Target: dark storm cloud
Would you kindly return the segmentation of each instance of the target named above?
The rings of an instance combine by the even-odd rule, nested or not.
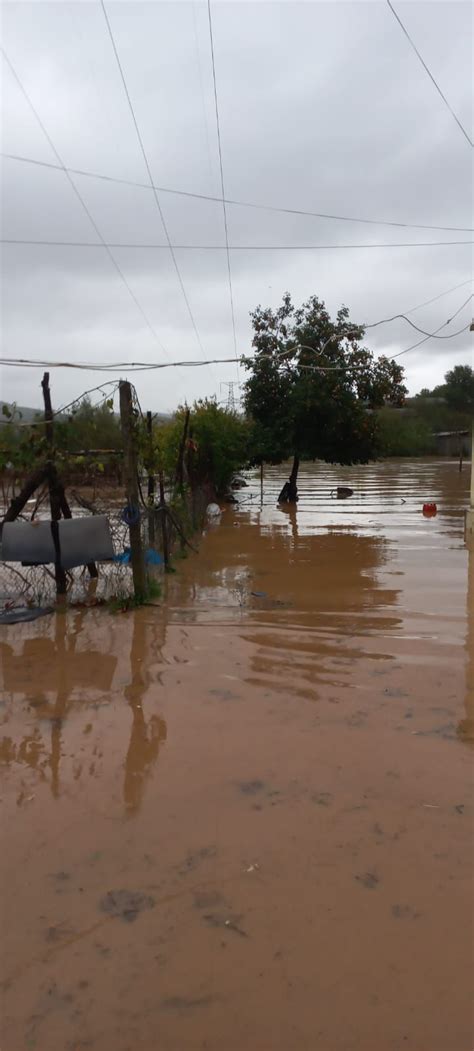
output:
[[[215,3],[214,32],[227,197],[257,202],[398,222],[472,227],[471,150],[414,55],[385,3],[344,3]],[[113,254],[160,339],[154,338],[103,248],[15,247],[4,248],[3,343],[8,355],[74,360],[164,360],[163,345],[172,359],[201,357],[168,249],[113,249]],[[99,4],[7,3],[4,18],[4,46],[66,165],[146,183],[146,173]],[[220,185],[206,4],[200,3],[109,3],[109,15],[156,185],[218,196]],[[470,246],[289,252],[233,251],[231,256],[239,353],[249,349],[249,312],[258,303],[276,305],[287,288],[297,303],[315,291],[333,312],[344,302],[356,320],[369,322],[407,310],[472,276]],[[96,241],[96,235],[62,172],[5,161],[3,237]],[[228,206],[231,245],[332,244],[469,240],[473,235],[350,223]],[[471,6],[452,2],[401,4],[401,15],[463,123],[471,135]],[[233,355],[225,252],[179,251],[177,259],[206,356]],[[101,182],[77,176],[76,183],[104,238],[113,242],[167,243],[151,190]],[[224,245],[222,210],[220,204],[162,193],[159,198],[173,244]],[[178,374],[174,370],[136,377],[139,394],[152,409],[172,408],[180,399],[220,392],[220,381],[237,378],[233,365]],[[3,150],[57,162],[10,74],[4,66]],[[453,363],[472,360],[472,335],[449,341],[433,340],[402,358],[412,390],[438,382]],[[366,343],[377,352],[397,353],[417,341],[417,334],[402,320],[367,333]],[[468,285],[411,316],[416,323],[431,332],[455,312],[472,290]],[[38,373],[4,370],[2,394],[22,402],[37,402]],[[55,372],[57,399],[66,399],[93,382],[88,374]],[[453,323],[458,329],[471,320],[469,306]]]

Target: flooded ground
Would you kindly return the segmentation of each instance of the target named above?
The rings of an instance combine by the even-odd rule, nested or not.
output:
[[[179,562],[160,607],[114,617],[103,609],[83,610],[1,630],[2,693],[2,1051],[381,1051],[472,1051],[472,758],[474,715],[474,554],[463,543],[463,510],[467,504],[468,470],[460,476],[452,462],[385,463],[346,471],[310,464],[302,468],[298,509],[277,509],[276,496],[286,476],[282,468],[267,471],[262,498],[258,477],[202,540],[199,556]],[[335,484],[351,484],[355,497],[341,503],[328,495]],[[429,500],[439,505],[436,518],[422,518],[422,503]]]

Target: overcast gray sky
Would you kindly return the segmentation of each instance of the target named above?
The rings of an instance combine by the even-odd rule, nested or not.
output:
[[[408,43],[386,1],[292,3],[213,2],[212,11],[226,197],[257,203],[379,220],[472,228],[472,150]],[[113,255],[157,335],[153,335],[104,248],[3,245],[2,355],[75,361],[199,360],[202,356],[168,248],[113,248]],[[147,175],[100,2],[22,2],[3,4],[3,46],[65,165],[147,184]],[[107,10],[155,185],[219,197],[220,179],[207,5],[203,2],[108,2]],[[243,249],[230,251],[238,353],[249,352],[251,336],[249,311],[259,304],[276,306],[287,289],[297,303],[315,292],[333,313],[344,302],[355,321],[369,323],[407,310],[460,284],[464,286],[409,316],[421,328],[434,332],[472,293],[472,245],[283,251]],[[177,248],[176,259],[206,357],[232,357],[233,345],[222,204],[160,192],[158,197],[173,245],[216,246],[214,250]],[[98,242],[98,238],[63,171],[8,159],[3,161],[3,238]],[[456,114],[472,139],[472,4],[465,2],[392,2]],[[228,205],[229,242],[232,246],[327,245],[472,240],[473,233],[400,228],[298,216]],[[105,241],[166,245],[164,230],[151,190],[76,175],[72,176]],[[143,408],[166,412],[185,399],[221,393],[220,383],[238,378],[234,365],[136,374],[134,379]],[[58,160],[3,58],[2,151],[56,164]],[[458,362],[473,363],[472,333],[449,340],[433,339],[402,358],[411,392],[441,381],[445,370]],[[2,368],[2,398],[37,406],[42,369]],[[417,333],[403,320],[367,332],[366,345],[378,353],[395,354],[416,342]],[[111,376],[54,369],[52,380],[55,406]],[[454,332],[470,323],[472,299],[451,325]]]

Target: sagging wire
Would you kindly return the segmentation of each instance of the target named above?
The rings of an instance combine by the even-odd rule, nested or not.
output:
[[[103,401],[106,397],[110,396],[114,397],[119,385],[119,381],[115,380],[111,380],[81,393],[77,398],[63,406],[53,412],[53,419],[66,413],[68,409],[79,403],[89,395],[97,391],[101,391],[108,387],[112,386],[113,388],[111,395],[104,395]],[[44,418],[39,420],[25,421],[14,421],[16,428],[25,427],[23,428],[42,427],[45,423]],[[42,411],[38,409],[38,414]],[[0,361],[2,364],[6,362]]]

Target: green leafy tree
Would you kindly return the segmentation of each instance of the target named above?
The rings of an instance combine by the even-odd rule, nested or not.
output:
[[[388,457],[413,457],[429,455],[436,451],[435,441],[432,430],[425,420],[415,415],[405,415],[384,407],[379,413],[379,431],[382,455]]]
[[[95,449],[120,450],[122,442],[119,418],[114,413],[112,400],[104,400],[98,405],[93,405],[87,396],[77,406],[75,410],[65,419],[58,417],[55,423],[55,442],[58,448],[68,453]]]
[[[425,421],[433,432],[446,430],[457,431],[466,429],[469,425],[474,412],[474,371],[470,366],[462,365],[456,365],[453,369],[446,373],[444,383],[435,387],[431,390],[424,388],[414,398],[406,401],[410,411],[417,417]]]
[[[293,465],[289,480],[280,497],[294,502],[297,498],[297,477],[300,459],[322,459],[328,462],[344,464],[365,463],[377,456],[381,449],[378,419],[373,410],[387,404],[402,405],[406,393],[402,367],[384,357],[375,360],[372,353],[360,345],[365,329],[350,321],[348,308],[341,307],[334,322],[322,302],[314,295],[297,310],[287,293],[277,311],[259,306],[252,314],[254,358],[244,358],[244,364],[250,374],[244,389],[245,406],[252,425],[253,462],[279,462],[293,455]]]
[[[234,474],[249,461],[249,425],[242,416],[219,407],[214,399],[196,400],[190,411],[189,427],[184,451],[186,467],[191,474],[194,485],[209,485],[216,495],[224,494]],[[172,421],[168,423],[155,423],[153,427],[152,458],[147,461],[155,472],[162,471],[165,477],[174,485],[181,448],[187,408],[182,406],[177,411]],[[146,448],[147,438],[145,434],[144,443],[144,459],[146,459]]]
[[[248,462],[248,451],[249,429],[245,419],[236,413],[219,407],[213,398],[196,401],[191,409],[189,440],[189,454],[191,459],[194,477],[199,482],[209,482],[218,496],[225,493],[234,474]],[[178,413],[179,432],[181,435],[184,417],[184,409]]]
[[[450,408],[472,416],[474,413],[474,369],[467,365],[457,365],[452,370],[447,372],[445,376],[444,395],[446,402]]]

